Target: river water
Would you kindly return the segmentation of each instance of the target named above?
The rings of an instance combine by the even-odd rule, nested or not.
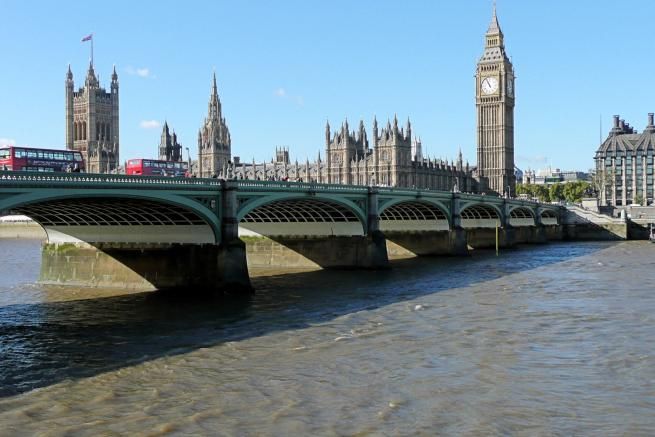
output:
[[[598,243],[559,243],[502,252],[500,258],[485,252],[466,258],[425,258],[395,263],[393,271],[308,272],[255,278],[256,296],[236,302],[154,293],[119,294],[115,291],[54,289],[37,285],[40,247],[36,241],[0,240],[0,435],[167,435],[171,434],[262,435],[652,435],[655,431],[655,246],[646,242]]]

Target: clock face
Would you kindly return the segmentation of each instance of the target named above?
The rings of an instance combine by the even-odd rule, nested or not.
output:
[[[490,94],[495,93],[498,89],[498,79],[494,77],[488,77],[484,79],[483,80],[481,84],[481,89],[483,93],[487,95]]]
[[[513,96],[514,92],[514,88],[513,77],[512,79],[511,77],[507,79],[507,90],[508,94],[510,97]]]

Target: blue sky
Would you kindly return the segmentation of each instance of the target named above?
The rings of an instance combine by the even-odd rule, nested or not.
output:
[[[270,160],[277,145],[290,146],[292,159],[314,158],[323,147],[325,119],[337,127],[347,117],[353,127],[362,117],[369,132],[374,114],[381,122],[396,115],[403,121],[410,116],[415,134],[422,136],[424,151],[434,157],[454,158],[460,146],[466,159],[475,164],[475,123],[474,74],[491,14],[491,0],[446,1],[249,1],[175,2],[171,1],[53,2],[0,0],[3,31],[0,47],[3,64],[0,74],[0,142],[47,147],[64,147],[64,78],[70,62],[78,87],[83,81],[89,59],[89,45],[79,40],[89,33],[94,32],[96,69],[104,86],[108,87],[112,64],[116,64],[120,85],[120,113],[121,159],[156,156],[163,119],[176,130],[183,145],[196,154],[197,132],[207,111],[212,71],[216,70],[220,96],[233,140],[232,153],[244,159]],[[605,137],[613,114],[619,114],[641,131],[655,106],[652,18],[655,14],[653,0],[614,1],[604,0],[552,1],[498,0],[498,16],[516,72],[515,150],[517,166],[524,168],[556,167],[588,170],[599,141],[599,121],[602,116]]]

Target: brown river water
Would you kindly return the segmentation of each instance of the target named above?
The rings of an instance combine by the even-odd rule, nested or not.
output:
[[[655,435],[655,245],[645,242],[597,243],[557,243],[495,253],[485,251],[466,258],[425,258],[396,262],[391,272],[321,271],[255,277],[257,292],[252,298],[229,302],[187,294],[121,293],[114,291],[46,288],[37,284],[40,250],[38,241],[0,240],[0,435],[231,435]]]

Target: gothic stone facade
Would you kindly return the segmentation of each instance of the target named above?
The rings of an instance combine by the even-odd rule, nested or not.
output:
[[[165,122],[161,136],[159,148],[159,160],[171,161],[175,161],[179,162],[183,160],[182,155],[182,145],[178,143],[177,136],[174,131],[170,133],[167,122]]]
[[[477,138],[477,177],[480,183],[480,190],[502,194],[508,191],[510,195],[515,194],[514,157],[514,115],[515,93],[513,67],[505,51],[503,34],[498,23],[494,6],[491,23],[486,34],[486,43],[484,52],[477,65],[476,78]]]
[[[231,140],[230,133],[225,120],[222,115],[221,103],[218,96],[215,73],[214,73],[212,88],[208,108],[208,114],[204,121],[203,125],[198,132],[198,147],[199,151],[198,168],[200,177],[214,177],[227,172],[227,167],[231,160]]]
[[[643,205],[649,205],[653,203],[654,195],[653,169],[655,150],[655,127],[653,113],[649,113],[647,125],[641,135],[633,128],[617,115],[614,116],[613,126],[607,138],[600,146],[595,155],[596,175],[600,191],[599,195],[601,205],[618,206],[624,206],[636,203]]]
[[[118,78],[115,67],[111,76],[110,93],[101,88],[92,63],[90,63],[84,86],[75,91],[73,75],[69,65],[65,83],[66,91],[66,146],[68,150],[80,151],[85,159],[86,171],[92,173],[107,173],[115,171],[119,164],[119,89]]]
[[[473,177],[473,171],[468,164],[463,163],[461,152],[456,163],[423,158],[420,140],[412,141],[410,121],[405,128],[399,128],[395,117],[393,123],[389,122],[380,131],[375,120],[373,126],[374,148],[369,148],[368,138],[364,123],[360,121],[357,132],[349,130],[347,121],[343,123],[340,130],[332,134],[329,123],[326,127],[326,159],[322,160],[319,152],[318,158],[311,164],[308,159],[303,163],[290,163],[288,149],[276,149],[276,157],[269,163],[236,163],[228,168],[226,173],[221,172],[220,177],[243,179],[274,180],[284,180],[335,184],[368,185],[445,190],[476,191],[476,183]]]
[[[377,120],[373,121],[372,137],[373,147],[369,149],[369,141],[362,120],[359,124],[358,130],[350,132],[347,120],[342,124],[341,129],[332,135],[329,124],[326,127],[326,175],[325,182],[337,184],[370,185],[447,190],[474,191],[473,173],[469,167],[464,165],[460,154],[457,164],[423,158],[420,140],[412,138],[411,124],[408,119],[405,127],[400,127],[395,116],[393,122],[387,121],[387,125],[379,130]]]

